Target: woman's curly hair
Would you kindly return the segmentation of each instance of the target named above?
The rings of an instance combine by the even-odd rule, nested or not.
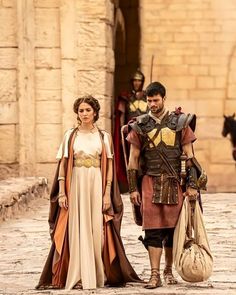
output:
[[[95,122],[99,119],[99,115],[100,105],[97,99],[90,95],[86,95],[88,96],[81,97],[75,100],[73,107],[74,112],[77,114],[78,114],[78,110],[81,103],[86,103],[90,105],[93,109],[95,113],[94,122]],[[79,119],[79,117],[76,118]]]

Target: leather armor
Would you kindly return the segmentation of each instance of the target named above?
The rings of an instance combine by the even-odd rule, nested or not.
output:
[[[130,124],[130,127],[138,133],[142,142],[142,149],[141,154],[142,162],[141,167],[143,174],[153,176],[153,189],[154,193],[153,198],[153,203],[172,204],[178,204],[178,183],[180,183],[181,162],[180,158],[182,154],[181,138],[182,134],[182,129],[187,127],[192,121],[192,127],[194,130],[196,118],[195,115],[188,115],[181,113],[172,112],[165,115],[160,124],[156,123],[156,120],[147,114],[137,117],[135,122]]]

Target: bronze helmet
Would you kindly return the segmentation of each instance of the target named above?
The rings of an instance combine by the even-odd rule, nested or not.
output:
[[[131,77],[131,81],[136,80],[141,80],[144,84],[145,77],[143,73],[138,69],[137,69]]]

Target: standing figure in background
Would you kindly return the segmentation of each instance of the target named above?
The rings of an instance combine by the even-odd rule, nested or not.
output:
[[[51,232],[52,246],[38,284],[37,288],[45,288],[49,287],[70,289],[74,288],[83,289],[94,289],[105,285],[122,285],[129,281],[140,281],[126,257],[120,234],[120,229],[123,210],[123,206],[116,179],[113,162],[113,147],[111,137],[109,133],[98,128],[95,123],[99,117],[100,106],[98,100],[89,95],[75,100],[73,108],[78,117],[78,127],[70,129],[66,132],[64,138],[57,155],[59,162],[50,197],[50,208],[49,223]]]
[[[131,85],[131,91],[124,91],[120,93],[117,100],[115,110],[114,140],[114,150],[117,173],[117,178],[119,186],[121,193],[128,192],[128,186],[124,156],[121,141],[121,127],[129,122],[133,118],[141,115],[147,113],[147,106],[145,94],[143,90],[143,87],[145,79],[144,75],[138,68],[130,79]]]
[[[165,108],[166,92],[165,88],[160,82],[153,82],[146,89],[147,102],[149,110],[148,114],[137,117],[133,122],[129,123],[129,131],[127,139],[131,146],[128,167],[128,176],[130,199],[132,204],[140,207],[142,218],[142,228],[145,232],[145,238],[139,237],[148,251],[151,269],[151,276],[149,281],[145,287],[151,289],[162,286],[160,274],[160,264],[163,247],[165,250],[165,266],[163,274],[164,279],[167,284],[176,284],[177,282],[172,273],[172,268],[173,258],[172,254],[174,230],[182,207],[184,194],[194,203],[198,196],[199,184],[198,177],[201,172],[201,168],[194,156],[192,143],[196,140],[194,133],[196,120],[196,116],[182,113],[180,107],[171,113]],[[142,172],[142,178],[138,177],[138,170]]]

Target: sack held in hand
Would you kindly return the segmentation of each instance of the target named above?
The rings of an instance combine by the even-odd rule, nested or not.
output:
[[[184,201],[183,205],[176,228],[174,233],[173,256],[174,263],[176,270],[183,280],[190,282],[201,282],[207,280],[210,276],[212,272],[213,268],[213,258],[211,253],[209,244],[206,232],[204,225],[203,218],[198,201],[196,203],[195,210],[193,214],[193,224],[194,236],[192,236],[191,207],[187,196]]]

